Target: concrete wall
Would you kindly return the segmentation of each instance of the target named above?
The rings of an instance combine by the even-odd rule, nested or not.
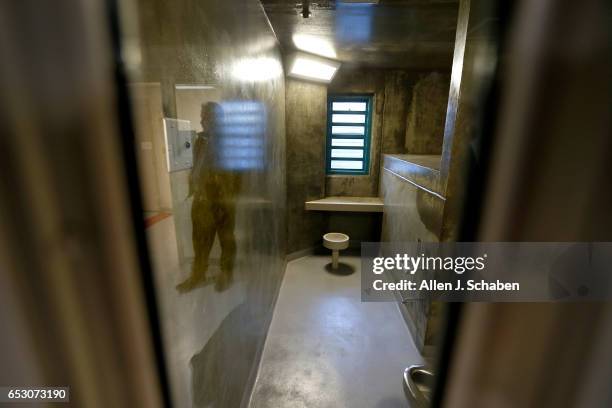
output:
[[[165,117],[189,120],[193,131],[200,132],[199,113],[202,102],[214,101],[220,104],[228,126],[252,136],[256,133],[261,162],[243,167],[223,167],[213,169],[215,188],[205,192],[202,199],[213,209],[198,212],[197,220],[191,217],[193,197],[189,197],[189,178],[192,169],[170,173],[169,180],[172,196],[172,220],[175,230],[162,239],[168,250],[178,247],[180,261],[177,266],[162,258],[155,271],[162,330],[173,401],[173,405],[200,407],[238,407],[250,393],[285,264],[287,219],[285,169],[285,87],[279,48],[259,2],[254,0],[201,1],[197,0],[143,1],[139,2],[140,38],[142,62],[136,82],[156,83],[161,91],[161,110]],[[193,259],[192,231],[215,237],[212,251],[208,257],[207,280],[191,290],[179,291],[174,286],[191,275]],[[239,121],[232,122],[228,113],[230,109],[244,112],[255,105],[260,111],[256,130],[251,130]],[[230,250],[225,256],[226,262],[220,262],[219,229],[224,231],[226,243],[230,241],[237,247],[234,255]],[[228,285],[216,287],[221,276],[229,270],[234,278]],[[194,91],[180,91],[175,88],[176,83],[194,86]],[[149,127],[161,127],[161,118],[153,117]],[[140,98],[134,104],[146,104]],[[245,112],[242,118],[251,120]],[[213,161],[221,157],[216,152]],[[224,200],[215,198],[220,193]]]
[[[288,253],[314,247],[319,241],[327,223],[326,213],[321,212],[304,211],[304,202],[325,197],[325,164],[326,112],[327,91],[326,86],[303,81],[286,79],[286,121],[287,143],[287,197]]]
[[[288,251],[293,252],[318,246],[324,232],[335,231],[347,233],[355,245],[364,240],[379,241],[381,214],[353,213],[323,213],[304,210],[304,202],[308,199],[315,199],[327,196],[378,196],[382,153],[402,153],[405,149],[406,119],[414,84],[429,73],[425,72],[341,67],[333,81],[328,87],[307,82],[288,79],[286,91],[288,194],[287,198],[289,227],[288,236]],[[368,175],[358,176],[325,175],[326,102],[328,93],[372,94],[374,103],[371,134],[370,171]]]
[[[441,154],[444,135],[444,125],[448,102],[450,76],[445,74],[434,72],[422,78],[414,87],[407,121],[405,146],[407,152],[414,154]]]

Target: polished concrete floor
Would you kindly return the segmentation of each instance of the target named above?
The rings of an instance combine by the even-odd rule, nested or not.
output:
[[[332,260],[325,256],[308,256],[292,261],[288,265],[264,349],[261,363],[250,403],[251,408],[277,407],[288,408],[310,407],[391,408],[408,406],[402,388],[402,374],[405,367],[423,362],[394,303],[361,303],[360,298],[360,261],[358,257],[341,257],[345,269],[352,268],[354,273],[346,275],[329,273],[325,266]]]

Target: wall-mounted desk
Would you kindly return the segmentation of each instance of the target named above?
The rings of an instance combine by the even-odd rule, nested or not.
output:
[[[326,197],[321,199],[305,202],[305,210],[322,211],[351,212],[383,212],[383,200],[379,197]]]

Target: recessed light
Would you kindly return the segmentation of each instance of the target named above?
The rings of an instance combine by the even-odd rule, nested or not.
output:
[[[321,37],[305,34],[295,33],[292,38],[293,42],[297,49],[314,54],[329,58],[336,58],[337,56],[334,47],[330,41]]]
[[[294,53],[289,60],[289,65],[288,76],[293,77],[327,83],[331,82],[340,65],[340,62],[326,59],[303,53]]]
[[[232,75],[237,79],[241,81],[254,82],[259,82],[273,79],[282,75],[282,66],[275,58],[267,57],[257,57],[255,58],[246,58],[237,62],[232,69]]]

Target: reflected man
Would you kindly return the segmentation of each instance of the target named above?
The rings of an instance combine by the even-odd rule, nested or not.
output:
[[[191,213],[192,221],[192,239],[195,256],[190,276],[183,282],[177,285],[177,289],[183,293],[206,283],[210,252],[214,243],[215,235],[218,235],[222,251],[220,263],[221,274],[215,279],[215,290],[222,291],[227,289],[232,281],[234,264],[236,253],[236,243],[234,234],[236,197],[240,188],[240,176],[222,168],[218,164],[220,159],[219,138],[223,137],[221,130],[221,125],[223,114],[221,106],[213,101],[202,105],[201,116],[201,123],[203,131],[197,134],[194,144],[194,161],[189,183],[189,197],[193,196]]]

